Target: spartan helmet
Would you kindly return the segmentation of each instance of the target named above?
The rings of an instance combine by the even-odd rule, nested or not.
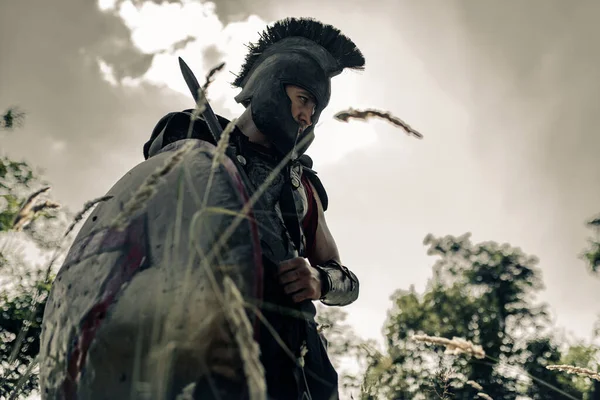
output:
[[[243,89],[234,99],[246,107],[251,106],[252,117],[256,126],[271,142],[276,149],[285,156],[292,151],[297,156],[303,154],[314,140],[314,128],[322,111],[329,103],[331,92],[331,78],[339,74],[346,68],[363,70],[365,61],[363,55],[353,42],[334,27],[308,18],[288,18],[277,22],[262,33],[258,43],[249,45],[249,51],[241,72],[232,84]],[[312,125],[300,133],[300,124],[296,122],[291,112],[291,102],[285,90],[285,85],[296,85],[310,92],[315,98],[317,103],[312,119]]]

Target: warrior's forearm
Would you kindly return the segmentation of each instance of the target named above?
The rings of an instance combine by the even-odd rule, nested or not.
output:
[[[331,306],[344,306],[352,303],[358,298],[359,292],[359,282],[355,274],[345,267],[334,261],[330,261],[318,267],[321,273],[323,287],[321,300],[323,304]]]

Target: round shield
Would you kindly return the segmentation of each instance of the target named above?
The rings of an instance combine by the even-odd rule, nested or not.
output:
[[[113,198],[98,205],[86,221],[71,247],[52,287],[44,314],[40,355],[40,386],[43,399],[79,399],[172,398],[202,376],[216,371],[233,378],[238,374],[241,341],[247,341],[248,349],[253,350],[252,336],[257,334],[258,323],[251,304],[262,297],[262,268],[260,244],[257,227],[251,212],[242,213],[249,198],[234,164],[224,155],[222,162],[214,163],[216,147],[206,142],[194,139],[177,141],[132,169],[107,193]]]

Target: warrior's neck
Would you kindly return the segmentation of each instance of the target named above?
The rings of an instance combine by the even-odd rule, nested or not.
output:
[[[250,142],[254,143],[267,148],[271,148],[271,144],[267,138],[256,126],[253,120],[251,110],[249,105],[244,112],[240,116],[236,121],[236,125],[243,135],[247,137]]]

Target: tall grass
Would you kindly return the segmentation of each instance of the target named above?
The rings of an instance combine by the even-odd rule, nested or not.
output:
[[[198,262],[205,271],[215,295],[216,309],[204,310],[207,321],[218,321],[227,325],[226,344],[236,353],[227,355],[230,359],[240,363],[239,367],[225,364],[206,365],[206,374],[220,374],[236,379],[241,370],[252,400],[266,400],[266,388],[263,366],[260,361],[260,350],[253,337],[253,329],[248,315],[255,315],[274,336],[287,355],[300,366],[304,365],[302,355],[297,359],[260,312],[256,304],[244,299],[234,280],[220,262],[219,254],[226,250],[227,242],[242,222],[250,218],[251,211],[258,200],[292,158],[293,152],[288,153],[238,212],[215,207],[209,207],[207,197],[211,190],[214,173],[225,161],[224,155],[235,120],[233,120],[224,131],[213,155],[213,163],[204,197],[194,194],[198,207],[190,222],[191,230],[208,215],[218,213],[231,215],[235,219],[217,239],[209,252],[205,253],[192,234],[188,245],[187,260],[180,260],[186,263],[186,277],[191,277],[191,272]],[[165,177],[178,169],[184,159],[194,148],[194,142],[189,142],[171,154],[164,164],[151,174],[135,191],[130,200],[110,225],[121,230],[126,228],[129,223],[158,192],[158,187]],[[489,358],[482,347],[460,338],[450,339],[421,335],[413,337],[414,340],[445,347],[448,353],[457,356],[465,355],[480,358]],[[152,335],[153,346],[162,354],[163,365],[157,365],[157,373],[164,375],[164,380],[155,383],[158,395],[166,393],[169,385],[170,364],[173,360],[172,352],[179,344],[160,341],[159,327],[155,326]],[[389,113],[376,110],[357,111],[349,110],[335,114],[338,120],[347,121],[352,118],[365,119],[372,117],[383,118],[406,130],[410,134],[418,138],[424,137],[398,118]],[[63,242],[56,250],[46,269],[46,280],[50,279],[50,274],[55,262],[66,250],[64,245],[73,229],[93,207],[100,202],[110,200],[111,196],[104,196],[86,203],[81,211],[77,213],[63,236]],[[44,188],[28,197],[12,228],[19,230],[42,209],[58,205],[48,202],[36,203],[36,199],[49,188]],[[181,203],[179,201],[176,218],[169,230],[167,248],[178,249],[181,241],[182,219]],[[557,365],[546,368],[600,380],[599,373],[574,366]],[[12,350],[10,361],[14,362],[26,333],[29,325],[25,322]],[[33,372],[39,360],[35,359],[25,372],[21,383],[10,398],[16,398],[22,385]],[[189,133],[191,134],[194,120],[204,109],[205,103],[201,100],[196,105],[190,121]],[[465,382],[479,391],[478,396],[484,399],[491,398],[477,382]],[[30,319],[34,316],[40,300],[37,292],[29,311]],[[180,254],[165,254],[164,263],[177,262]],[[191,290],[191,283],[188,279],[183,285],[181,296],[185,298]],[[529,377],[550,387],[558,393],[570,399],[575,398],[530,375]],[[141,365],[136,364],[133,373],[134,379],[140,376]],[[194,384],[185,388],[182,398],[189,396]],[[180,313],[178,318],[184,324],[186,319],[183,310],[174,310]],[[306,137],[297,144],[299,148],[303,147],[311,137]],[[214,273],[215,267],[222,273],[221,279]],[[439,393],[440,398],[446,398],[446,393]],[[138,359],[142,356],[138,347]],[[131,397],[137,396],[135,390]]]

